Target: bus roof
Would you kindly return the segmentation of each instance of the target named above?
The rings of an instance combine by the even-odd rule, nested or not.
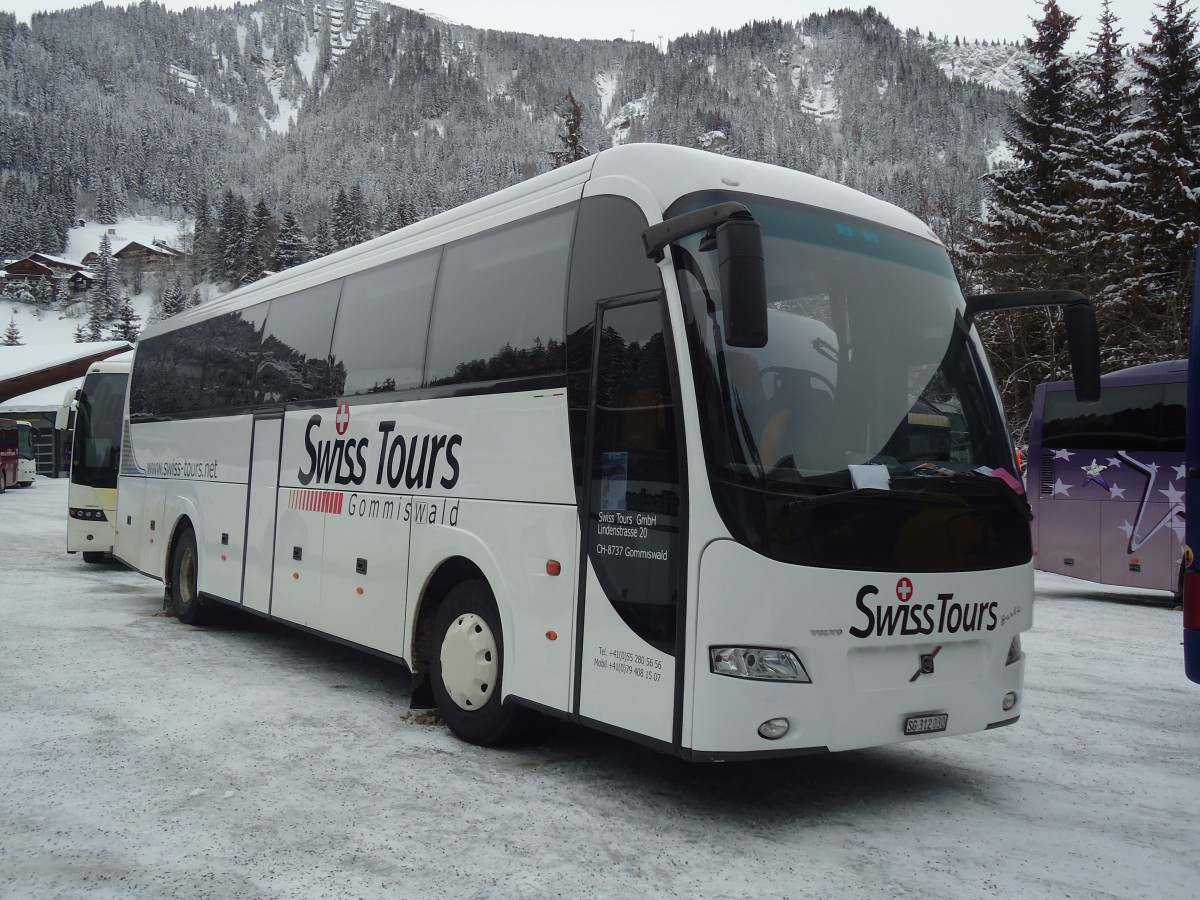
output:
[[[135,351],[129,350],[92,364],[87,370],[87,374],[98,373],[126,372],[130,371]]]
[[[1186,380],[1189,362],[1185,359],[1172,360],[1138,365],[1106,374],[1101,377],[1102,388],[1136,384],[1143,384],[1163,382],[1181,382]],[[1056,391],[1070,390],[1073,386],[1073,382],[1068,380],[1043,383],[1037,390]]]
[[[148,337],[265,301],[501,225],[542,202],[547,210],[566,201],[565,194],[573,190],[577,200],[588,181],[606,179],[610,192],[597,187],[597,193],[625,193],[634,197],[652,197],[657,208],[649,216],[650,225],[661,220],[662,211],[683,196],[703,190],[727,189],[780,198],[866,219],[940,243],[933,231],[919,219],[896,206],[847,187],[808,174],[773,165],[730,157],[705,151],[662,144],[631,144],[612,148],[366,242],[286,270],[146,328],[140,337]]]

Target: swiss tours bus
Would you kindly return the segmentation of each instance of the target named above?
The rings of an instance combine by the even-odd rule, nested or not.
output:
[[[1036,567],[1101,584],[1179,592],[1184,543],[1185,431],[1188,366],[1186,359],[1137,366],[1103,376],[1100,400],[1093,403],[1078,403],[1070,382],[1047,382],[1036,389],[1031,421],[1027,481],[1032,511]]]
[[[972,319],[982,312],[1046,303],[1063,307],[1085,394],[1095,373],[1095,322],[1086,299],[1066,291],[963,298],[944,249],[927,226],[894,206],[796,171],[692,150],[644,144],[614,148],[382,237],[270,277],[145,329],[136,349],[127,403],[129,429],[119,481],[117,557],[165,584],[165,602],[183,623],[201,624],[223,603],[403,662],[413,675],[413,707],[434,706],[456,736],[485,745],[520,737],[533,710],[619,734],[688,759],[712,760],[850,749],[1007,726],[1021,715],[1024,631],[1030,627],[1033,580],[1029,518],[997,394]]]
[[[68,393],[56,424],[61,431],[68,427],[70,409],[74,408],[74,425],[71,437],[68,494],[67,553],[80,553],[87,563],[100,563],[111,558],[114,542],[117,501],[117,483],[121,449],[125,404],[132,354],[128,352],[91,364],[79,388]]]

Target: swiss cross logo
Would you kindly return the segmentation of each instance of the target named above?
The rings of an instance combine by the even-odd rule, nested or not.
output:
[[[913,596],[913,585],[910,579],[906,577],[902,577],[896,584],[896,596],[902,602],[907,602]]]
[[[348,402],[343,402],[338,406],[335,418],[335,426],[337,434],[340,436],[344,435],[348,429],[350,417],[350,412]]]

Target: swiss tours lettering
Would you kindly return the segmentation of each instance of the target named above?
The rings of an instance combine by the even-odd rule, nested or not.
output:
[[[318,484],[363,485],[369,475],[374,474],[374,484],[381,486],[386,483],[390,488],[431,489],[436,481],[445,490],[453,489],[460,477],[460,464],[455,452],[464,443],[461,434],[397,434],[394,419],[379,423],[378,453],[372,458],[372,439],[368,437],[321,439],[315,435],[322,424],[322,415],[314,414],[305,426],[304,443],[307,459],[296,474],[301,485]]]
[[[877,636],[951,634],[962,632],[993,631],[997,627],[996,602],[955,602],[952,593],[938,594],[937,602],[892,604],[868,603],[866,598],[879,594],[878,587],[867,585],[859,590],[856,600],[856,607],[865,617],[864,623],[848,629],[850,634],[858,638]]]

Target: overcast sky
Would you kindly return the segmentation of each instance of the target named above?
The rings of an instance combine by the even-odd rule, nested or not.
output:
[[[871,0],[870,4],[856,0],[809,2],[805,0],[752,0],[743,3],[726,0],[606,0],[602,3],[560,2],[551,4],[541,0],[432,0],[427,4],[399,4],[422,9],[471,26],[575,38],[621,38],[664,42],[688,32],[734,29],[754,19],[795,20],[830,8],[875,6],[899,28],[918,28],[939,36],[1018,40],[1031,34],[1030,20],[1041,15],[1042,0],[1009,0],[986,4],[973,0]],[[1156,0],[1112,0],[1111,7],[1121,23],[1124,41],[1134,46],[1144,42]],[[1080,18],[1070,50],[1084,51],[1096,29],[1101,0],[1059,0],[1063,9]],[[0,0],[0,9],[17,13],[19,20],[28,22],[32,12],[84,5],[78,0]],[[232,6],[232,0],[198,3],[193,0],[166,0],[165,5],[173,10],[194,6]]]

